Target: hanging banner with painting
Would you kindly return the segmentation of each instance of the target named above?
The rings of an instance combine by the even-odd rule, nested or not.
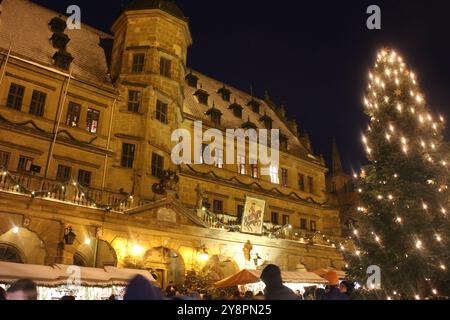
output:
[[[244,211],[243,215],[242,220],[241,232],[251,234],[262,235],[263,231],[263,227],[265,208],[266,202],[267,201],[247,196],[246,198]]]

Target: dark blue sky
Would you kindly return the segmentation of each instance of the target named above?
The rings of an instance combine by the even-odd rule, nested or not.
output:
[[[362,111],[361,97],[367,84],[367,73],[373,62],[376,50],[384,45],[396,48],[417,75],[431,109],[446,116],[450,117],[450,2],[443,0],[392,0],[388,1],[340,0],[319,1],[265,0],[231,0],[225,1],[203,0],[178,0],[178,4],[189,18],[194,44],[188,54],[188,66],[243,90],[249,90],[251,84],[255,93],[261,97],[266,88],[275,102],[286,104],[288,116],[297,119],[301,132],[310,132],[315,152],[329,157],[332,137],[336,137],[341,150],[344,166],[350,173],[353,168],[358,169],[365,159],[360,140],[361,132],[366,126],[367,120]],[[108,32],[114,19],[128,0],[32,0],[47,7],[63,12],[68,5],[77,4],[81,7],[83,22]],[[369,31],[366,27],[366,8],[372,4],[380,5],[382,12],[382,31]]]

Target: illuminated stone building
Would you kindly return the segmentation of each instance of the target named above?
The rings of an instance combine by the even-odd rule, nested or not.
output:
[[[25,0],[2,0],[0,22],[1,74],[0,83],[0,167],[4,168],[0,180],[0,259],[33,264],[63,263],[98,267],[113,265],[152,269],[164,284],[171,279],[180,283],[188,270],[210,271],[217,280],[243,268],[253,268],[266,263],[276,263],[286,270],[295,270],[304,266],[309,270],[324,267],[342,268],[344,262],[336,247],[340,240],[339,209],[328,201],[325,176],[327,170],[321,157],[314,154],[308,137],[300,135],[296,122],[287,119],[284,108],[274,104],[268,95],[258,98],[190,69],[185,63],[192,40],[187,18],[174,3],[156,0],[134,0],[113,23],[110,35],[82,24],[81,29],[67,29],[65,18],[52,11]],[[280,167],[270,168],[271,176],[262,176],[259,165],[227,165],[219,160],[217,165],[175,165],[171,160],[173,130],[184,128],[193,133],[194,121],[203,121],[203,128],[275,128],[281,131]],[[264,232],[261,236],[240,233],[240,220],[247,195],[266,200]],[[244,247],[249,242],[252,248],[250,262],[245,258]],[[215,155],[222,159],[227,156],[222,152]]]

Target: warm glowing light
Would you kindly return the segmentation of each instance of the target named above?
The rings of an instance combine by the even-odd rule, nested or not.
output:
[[[446,266],[442,264],[441,263],[440,267],[442,270],[446,270]]]
[[[358,235],[358,231],[355,229],[353,232],[356,237]]]
[[[362,255],[360,254],[362,253],[358,250],[354,253],[358,256]]]
[[[418,300],[420,300],[420,296],[419,295],[415,295],[415,299]]]
[[[380,200],[384,199],[383,198],[383,196],[382,195],[378,195],[377,199],[378,198]]]
[[[145,249],[141,246],[137,244],[132,247],[132,254],[135,256],[141,256],[144,252]]]
[[[422,249],[423,248],[423,244],[422,241],[418,240],[416,242],[416,248],[418,249]]]
[[[199,260],[203,262],[205,262],[209,260],[209,256],[208,253],[204,252],[203,251],[200,255],[199,253]]]
[[[424,203],[423,205],[423,209],[426,210],[428,210],[428,205]]]
[[[13,227],[12,231],[14,234],[18,234],[19,232],[19,228],[17,227]]]
[[[402,218],[401,217],[397,217],[396,221],[399,223],[402,223]]]
[[[441,243],[442,239],[440,235],[436,235],[436,239],[439,243],[440,241]]]
[[[434,295],[437,295],[438,293],[436,289],[433,289],[432,291]]]
[[[401,104],[397,104],[397,110],[400,112],[402,112],[402,105]]]
[[[86,245],[90,245],[91,243],[91,239],[87,238],[86,240],[85,238],[84,244]]]

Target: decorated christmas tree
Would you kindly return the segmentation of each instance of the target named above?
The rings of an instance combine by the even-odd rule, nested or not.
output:
[[[448,212],[448,170],[447,147],[443,139],[444,117],[435,115],[429,110],[415,74],[409,70],[402,58],[393,50],[383,49],[378,53],[374,69],[370,72],[368,89],[364,99],[365,111],[370,118],[370,124],[362,138],[369,162],[359,176],[357,188],[360,200],[357,206],[357,223],[353,231],[353,246],[344,249],[350,275],[360,280],[365,286],[368,266],[379,266],[381,273],[381,284],[373,283],[373,288],[382,291],[386,299],[420,299],[450,295],[450,212]]]

